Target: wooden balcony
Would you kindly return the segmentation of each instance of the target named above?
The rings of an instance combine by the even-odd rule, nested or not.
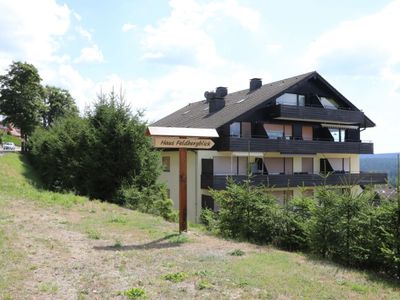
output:
[[[305,106],[300,106],[286,105],[279,104],[273,106],[268,110],[270,115],[274,118],[278,119],[287,120],[299,120],[303,121],[326,122],[332,122],[340,124],[364,124],[365,117],[363,112],[359,111],[348,110],[342,109],[329,109],[321,107]]]
[[[361,154],[373,154],[373,143],[355,142],[339,142],[316,140],[295,140],[279,139],[257,138],[221,137],[215,140],[216,144],[213,149],[220,151],[233,151],[256,152],[279,152],[283,154],[305,154],[328,153],[338,153]]]
[[[312,187],[324,185],[334,186],[337,185],[362,185],[362,186],[387,183],[387,173],[370,173],[348,174],[337,174],[333,173],[326,177],[316,174],[304,174],[282,175],[253,175],[250,179],[253,185],[263,185],[276,188],[291,187]],[[226,188],[228,178],[232,178],[235,182],[240,183],[249,178],[247,176],[235,175],[230,176],[224,175],[217,175],[201,174],[201,188],[205,189],[210,188],[221,190]]]

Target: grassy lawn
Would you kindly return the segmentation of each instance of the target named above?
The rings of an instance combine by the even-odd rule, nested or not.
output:
[[[205,234],[198,228],[192,228],[188,234],[177,235],[177,224],[165,222],[160,218],[125,209],[112,204],[87,199],[70,194],[60,194],[43,190],[25,160],[19,154],[8,154],[0,157],[0,299],[137,299],[146,297],[150,299],[364,299],[400,299],[400,285],[370,273],[349,269],[299,253],[293,253],[277,250],[271,247],[263,247],[219,239]]]

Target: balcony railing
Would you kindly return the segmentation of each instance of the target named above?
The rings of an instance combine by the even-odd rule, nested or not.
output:
[[[324,140],[309,140],[283,139],[273,139],[253,137],[252,138],[236,137],[221,137],[216,140],[216,144],[213,149],[220,151],[235,151],[258,152],[278,152],[286,154],[305,154],[328,153],[338,153],[361,154],[373,154],[373,143],[369,142],[352,141],[342,142],[336,142]]]
[[[217,175],[201,174],[201,188],[205,189],[210,188],[220,190],[226,188],[228,178],[232,178],[235,182],[239,183],[249,179],[253,185],[266,185],[266,186],[279,188],[286,187],[302,187],[300,186],[311,187],[325,185],[333,186],[336,185],[362,185],[362,186],[387,183],[387,173],[368,173],[350,174],[334,173],[327,176],[323,176],[316,174],[304,174],[282,175],[255,175],[251,177],[240,175]]]
[[[292,119],[301,120],[320,121],[327,122],[331,122],[347,124],[363,124],[365,119],[364,113],[360,111],[356,111],[347,109],[331,109],[322,107],[310,106],[303,106],[285,105],[280,104],[270,107],[268,111],[270,115],[275,118],[294,120]]]

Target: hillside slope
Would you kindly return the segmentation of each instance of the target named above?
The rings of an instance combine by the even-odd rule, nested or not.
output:
[[[148,299],[388,299],[400,299],[400,289],[398,284],[380,279],[373,274],[346,269],[334,264],[319,261],[300,253],[291,253],[254,245],[223,240],[205,234],[198,228],[192,228],[187,235],[178,235],[176,231],[177,225],[158,218],[122,208],[111,204],[92,201],[69,194],[61,194],[40,190],[30,167],[21,157],[15,154],[0,156],[0,251],[0,299],[127,299],[123,292],[133,288],[139,288],[130,294],[132,298],[141,291],[145,292]],[[245,253],[241,256],[230,255],[240,253],[237,248]]]

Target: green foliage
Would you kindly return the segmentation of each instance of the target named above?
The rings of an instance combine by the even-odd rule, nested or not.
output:
[[[236,249],[228,253],[232,256],[242,256],[246,253],[242,250],[240,249]]]
[[[8,142],[13,142],[16,146],[20,147],[21,145],[21,139],[18,137],[12,136],[3,132],[0,129],[0,144],[2,144]]]
[[[375,258],[374,264],[379,266],[388,273],[400,279],[400,238],[399,234],[400,226],[400,212],[399,203],[389,200],[383,203],[377,210],[375,222],[375,244],[378,249],[378,253]]]
[[[83,195],[87,195],[92,198],[106,200],[122,204],[116,194],[123,184],[128,185],[134,185],[149,189],[148,196],[155,183],[160,169],[158,157],[159,153],[152,149],[149,138],[144,135],[146,124],[141,119],[141,114],[132,115],[129,108],[122,99],[113,93],[106,95],[101,95],[93,110],[87,113],[87,117],[72,116],[60,118],[47,130],[37,129],[32,136],[29,144],[31,160],[47,187],[56,190],[71,190]],[[162,210],[165,205],[165,202],[155,204],[157,210]],[[151,212],[152,206],[146,211]]]
[[[288,250],[308,250],[310,245],[310,240],[311,218],[315,212],[316,205],[314,199],[306,197],[293,198],[293,199],[283,207],[282,222],[281,220],[282,225],[276,242],[278,246]]]
[[[100,238],[100,234],[98,233],[99,232],[93,229],[88,229],[86,232],[87,234],[90,239],[99,240]]]
[[[46,86],[44,89],[44,104],[45,106],[43,110],[43,126],[47,128],[51,126],[54,122],[56,120],[62,117],[71,116],[78,116],[78,110],[74,100],[68,91],[63,89],[51,86]]]
[[[189,238],[186,234],[182,233],[180,234],[175,234],[171,235],[168,237],[168,241],[173,244],[181,244],[186,243],[190,241]]]
[[[146,294],[144,289],[136,287],[137,288],[132,288],[123,292],[123,296],[124,295],[129,299],[146,299]]]
[[[196,287],[199,290],[209,289],[212,288],[212,284],[207,280],[205,279],[200,280],[197,284]]]
[[[88,124],[84,119],[77,117],[62,118],[57,122],[48,130],[37,128],[31,137],[28,146],[30,150],[29,154],[32,162],[38,174],[47,188],[57,191],[69,190],[78,192],[80,194],[89,194],[86,185],[89,174],[87,161],[91,154],[87,152],[91,138],[91,131]]]
[[[185,280],[188,276],[185,272],[176,272],[178,273],[173,273],[164,275],[163,277],[164,279],[172,282],[175,283],[181,282]]]
[[[200,220],[202,224],[204,224],[207,230],[212,231],[215,233],[218,233],[218,218],[217,213],[209,209],[202,209],[200,215]]]
[[[142,187],[138,184],[133,184],[131,185],[125,185],[120,188],[117,193],[116,199],[118,199],[118,203],[125,205],[129,208],[138,210],[145,213],[149,213],[161,216],[165,219],[171,221],[177,221],[177,213],[173,207],[173,201],[168,198],[167,191],[165,185],[161,184],[154,184],[148,187],[143,185]]]
[[[335,227],[338,220],[337,207],[339,197],[336,191],[322,187],[317,190],[317,202],[310,234],[311,242],[311,247],[314,252],[324,257],[328,257],[332,252],[332,248],[338,241],[338,233]]]
[[[21,129],[21,135],[25,138],[33,132],[36,126],[40,124],[41,118],[41,111],[43,111],[43,100],[42,102],[43,89],[41,85],[41,79],[37,69],[31,64],[19,62],[13,62],[10,66],[6,75],[0,76],[0,113],[7,116],[5,122],[12,123],[17,127]]]
[[[322,257],[331,259],[344,265],[365,268],[370,268],[384,273],[400,279],[400,201],[392,199],[384,199],[377,203],[374,192],[368,189],[360,193],[352,193],[350,186],[342,192],[324,187],[318,188],[315,200],[302,196],[293,199],[283,206],[279,206],[276,200],[271,197],[266,189],[262,187],[251,187],[249,181],[239,185],[229,180],[227,190],[210,192],[221,209],[217,214],[209,210],[202,210],[201,219],[208,229],[229,238],[244,239],[261,243],[271,243],[288,250],[295,250],[310,251]]]
[[[228,180],[227,190],[220,191],[212,190],[211,194],[218,205],[220,209],[218,215],[218,229],[222,235],[232,238],[243,239],[263,243],[270,243],[277,235],[281,218],[281,211],[277,203],[276,199],[261,186],[252,186],[249,180],[241,184],[235,184],[232,180]]]

